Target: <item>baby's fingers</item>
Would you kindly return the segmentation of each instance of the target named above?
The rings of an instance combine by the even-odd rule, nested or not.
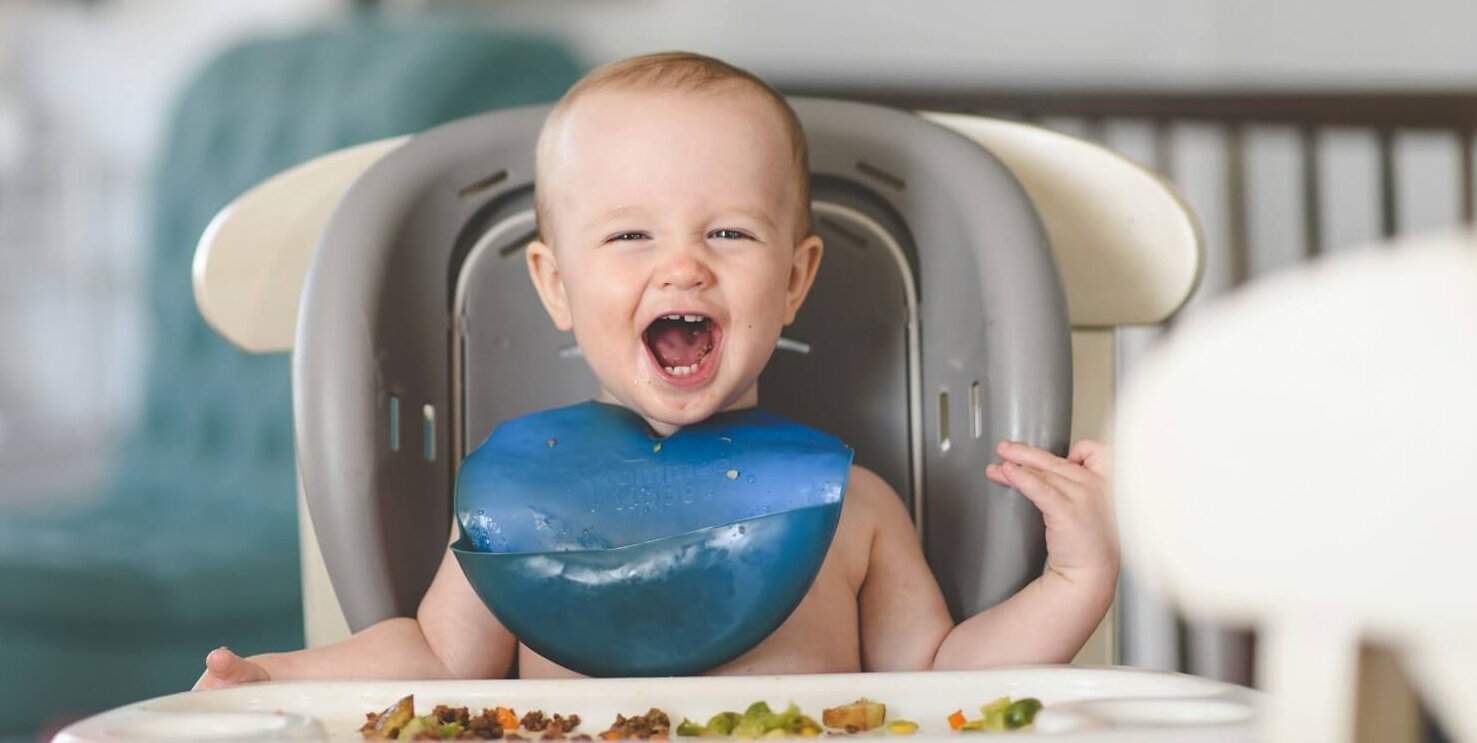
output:
[[[1002,440],[997,446],[997,453],[1004,459],[1019,465],[1024,465],[1041,471],[1053,473],[1062,478],[1076,482],[1083,481],[1085,473],[1081,472],[1081,466],[1058,457],[1043,449],[1022,443]]]
[[[206,670],[195,686],[196,689],[222,688],[239,684],[265,681],[270,680],[264,669],[258,664],[240,657],[225,647],[214,649],[206,658]]]
[[[1003,474],[1007,484],[1017,490],[1045,514],[1069,507],[1070,500],[1052,481],[1058,479],[1049,473],[1010,462],[1000,465],[990,465]]]
[[[1100,476],[1106,477],[1110,474],[1111,450],[1106,444],[1088,439],[1082,439],[1075,443],[1066,457],[1069,462],[1079,464],[1089,471]]]

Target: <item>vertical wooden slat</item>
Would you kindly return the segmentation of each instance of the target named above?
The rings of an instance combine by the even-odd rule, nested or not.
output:
[[[1414,687],[1402,668],[1394,651],[1381,646],[1363,645],[1360,652],[1356,712],[1355,743],[1416,743],[1423,739],[1422,718]]]
[[[1310,259],[1318,257],[1323,251],[1321,171],[1321,158],[1318,131],[1315,127],[1306,127],[1301,130],[1301,171],[1303,210],[1303,223],[1304,257]]]
[[[1104,117],[1094,115],[1085,117],[1083,121],[1084,125],[1084,136],[1091,141],[1101,144],[1106,143],[1106,129]]]
[[[1192,666],[1191,637],[1191,626],[1183,615],[1176,611],[1175,628],[1176,669],[1182,672],[1189,672]]]
[[[1474,138],[1477,138],[1477,129],[1462,129],[1457,131],[1459,142],[1460,175],[1461,179],[1460,191],[1461,195],[1463,221],[1470,226],[1477,226],[1477,151],[1474,151]]]
[[[1244,129],[1239,123],[1230,123],[1226,131],[1226,182],[1228,205],[1229,233],[1229,257],[1230,283],[1233,288],[1242,284],[1250,277],[1250,261],[1248,241],[1248,224],[1249,216],[1246,177],[1246,158]]]
[[[1399,231],[1397,198],[1398,186],[1395,167],[1395,132],[1391,129],[1381,129],[1378,133],[1379,183],[1381,230],[1384,237],[1389,238],[1394,237]]]
[[[1087,438],[1102,440],[1112,438],[1111,409],[1117,386],[1116,331],[1099,329],[1085,330],[1073,329],[1071,333],[1072,369],[1072,409],[1070,440],[1075,441]],[[1122,663],[1119,634],[1121,607],[1125,599],[1120,591],[1106,615],[1073,660],[1075,664],[1110,665]]]
[[[1175,153],[1173,143],[1173,122],[1168,119],[1158,119],[1153,122],[1153,166],[1155,170],[1169,180],[1173,181],[1176,167]]]

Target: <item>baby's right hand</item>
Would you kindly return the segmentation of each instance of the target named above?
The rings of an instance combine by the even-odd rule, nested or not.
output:
[[[261,665],[237,655],[224,646],[210,652],[206,658],[206,669],[192,690],[203,690],[221,688],[247,683],[268,681],[272,678]]]

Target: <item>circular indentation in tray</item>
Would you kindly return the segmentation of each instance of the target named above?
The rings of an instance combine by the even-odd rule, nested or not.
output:
[[[103,739],[168,740],[212,740],[323,737],[322,730],[316,721],[299,715],[244,712],[141,712],[107,726]]]
[[[1251,719],[1254,710],[1245,703],[1231,700],[1207,698],[1136,698],[1132,699],[1108,699],[1087,701],[1072,705],[1074,712],[1113,723],[1117,726],[1128,727],[1143,725],[1207,725],[1240,723]]]
[[[1049,734],[1076,732],[1083,730],[1100,729],[1108,727],[1103,721],[1077,714],[1046,707],[1039,712],[1035,719],[1033,727],[1035,732]]]

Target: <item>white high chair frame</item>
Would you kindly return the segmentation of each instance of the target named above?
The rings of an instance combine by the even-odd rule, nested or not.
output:
[[[1170,317],[1190,298],[1202,275],[1202,237],[1192,211],[1162,178],[1112,151],[1078,139],[1033,126],[967,115],[923,113],[925,117],[963,134],[997,157],[1024,186],[1049,236],[1067,297],[1073,356],[1072,438],[1112,439],[1110,419],[1117,381],[1116,327],[1159,324]],[[331,153],[279,174],[242,195],[218,214],[202,237],[193,262],[193,281],[197,305],[209,324],[233,344],[253,354],[293,351],[301,290],[319,238],[331,212],[349,186],[375,162],[407,141],[402,137],[373,142]],[[307,645],[322,645],[348,637],[349,630],[330,583],[306,507],[299,497]],[[1077,658],[1078,663],[1113,664],[1118,659],[1115,607]]]
[[[1192,617],[1258,628],[1258,686],[1268,692],[1262,728],[1268,740],[1307,743],[1413,740],[1421,727],[1416,709],[1391,665],[1360,668],[1362,643],[1372,643],[1391,653],[1455,740],[1477,740],[1477,595],[1472,575],[1477,563],[1477,508],[1471,469],[1477,439],[1477,232],[1413,237],[1280,272],[1200,310],[1136,365],[1119,410],[1119,510],[1126,556],[1139,578],[1171,598]]]

